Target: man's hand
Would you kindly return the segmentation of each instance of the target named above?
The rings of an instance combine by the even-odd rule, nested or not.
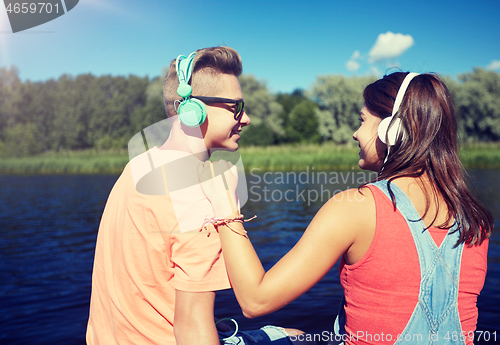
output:
[[[214,163],[207,161],[199,164],[198,169],[198,173],[200,184],[205,195],[211,203],[214,210],[214,214],[216,218],[225,218],[239,212],[239,207],[236,192],[238,181],[238,172],[236,166],[229,162],[221,160]]]

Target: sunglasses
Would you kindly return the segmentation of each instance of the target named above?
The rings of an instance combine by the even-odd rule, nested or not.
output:
[[[239,122],[243,115],[244,104],[244,100],[236,100],[224,98],[215,97],[195,96],[191,96],[191,97],[199,100],[206,104],[224,103],[235,104],[236,104],[236,108],[234,112],[234,119]]]

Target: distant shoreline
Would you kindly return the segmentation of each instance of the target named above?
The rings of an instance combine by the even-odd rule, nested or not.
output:
[[[348,170],[359,169],[357,165],[359,148],[352,146],[342,146],[326,143],[327,144],[286,145],[263,147],[244,147],[239,150],[243,159],[243,164],[246,170],[257,169],[261,171],[299,171],[314,167],[316,171]],[[12,157],[0,158],[0,175],[83,174],[120,174],[128,161],[128,154],[126,150],[105,151],[85,150],[76,151],[48,152],[37,156],[16,158]],[[459,153],[462,164],[468,169],[500,169],[500,143],[480,143],[463,145]]]

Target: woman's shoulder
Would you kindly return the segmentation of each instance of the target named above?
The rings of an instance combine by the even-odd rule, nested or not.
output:
[[[375,202],[374,197],[369,187],[364,186],[360,188],[354,188],[345,190],[334,195],[321,209],[319,213],[324,215],[331,219],[332,216],[346,225],[359,227],[366,226],[368,222],[371,224],[372,220],[375,219]]]
[[[330,207],[357,207],[361,205],[368,205],[374,203],[374,199],[370,186],[366,185],[361,187],[348,189],[344,191],[334,194],[330,200],[324,205]]]

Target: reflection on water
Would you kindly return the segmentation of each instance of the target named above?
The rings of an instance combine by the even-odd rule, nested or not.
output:
[[[95,239],[99,222],[106,199],[117,177],[113,176],[0,176],[1,195],[0,200],[0,282],[0,304],[2,305],[0,343],[17,344],[83,344],[88,313]],[[322,175],[310,170],[301,175],[284,174],[281,178],[277,173],[265,175],[255,171],[247,174],[249,200],[242,212],[247,216],[259,215],[245,226],[267,270],[296,243],[314,215],[327,199],[339,191],[367,181],[372,177],[356,171]],[[221,317],[235,317],[243,328],[259,327],[265,324],[275,324],[315,331],[329,330],[336,314],[342,290],[338,278],[338,264],[309,292],[278,312],[258,319],[248,320],[243,317],[232,292],[228,290],[219,292],[216,301],[216,316]],[[494,233],[490,243],[488,273],[484,289],[478,301],[479,313],[478,330],[500,331],[498,320],[500,316],[500,235]],[[498,170],[470,171],[478,194],[494,215],[496,228],[500,226],[500,175]]]

